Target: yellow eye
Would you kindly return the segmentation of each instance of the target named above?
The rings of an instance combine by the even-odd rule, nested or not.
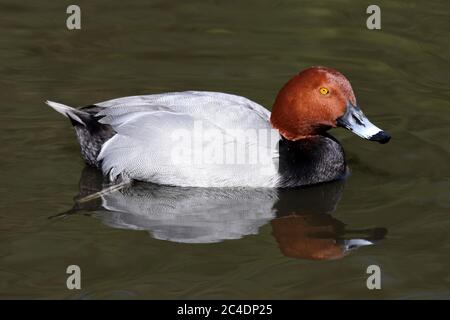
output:
[[[329,90],[327,88],[323,87],[321,88],[320,89],[320,93],[324,95],[328,94],[329,92]]]

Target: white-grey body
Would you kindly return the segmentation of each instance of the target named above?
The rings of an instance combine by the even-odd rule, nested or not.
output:
[[[270,112],[258,104],[246,98],[229,94],[210,92],[190,91],[126,97],[93,104],[97,107],[93,115],[101,124],[110,126],[114,131],[114,135],[102,143],[96,160],[105,175],[109,175],[111,180],[115,180],[119,177],[168,185],[206,187],[210,186],[221,187],[249,186],[254,187],[276,187],[278,180],[278,153],[276,141],[281,137],[275,132],[275,139],[270,141],[246,139],[245,143],[265,150],[259,154],[268,158],[254,163],[210,163],[191,161],[208,148],[208,141],[202,141],[202,145],[192,146],[189,159],[178,159],[174,164],[173,155],[174,134],[181,131],[193,131],[197,123],[201,123],[205,131],[215,129],[221,131],[224,137],[223,144],[227,143],[226,137],[230,138],[230,129],[249,130],[257,131],[262,129],[274,135],[274,131],[270,124]],[[74,121],[82,124],[86,122],[81,113],[85,111],[57,104],[53,102],[48,102],[55,110],[68,116]],[[87,145],[94,137],[84,134],[78,134],[80,146]],[[92,147],[82,153],[89,155]]]

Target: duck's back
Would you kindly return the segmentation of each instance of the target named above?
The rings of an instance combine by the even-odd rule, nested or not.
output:
[[[269,121],[270,116],[270,112],[260,105],[244,97],[235,95],[216,92],[196,91],[188,91],[184,92],[178,92],[158,94],[124,97],[110,100],[94,104],[102,109],[98,115],[107,117],[101,122],[114,124],[129,119],[120,117],[132,113],[138,116],[148,112],[161,111],[176,113],[186,114],[198,119],[211,122],[219,127],[229,129],[237,128],[246,129],[271,128]]]

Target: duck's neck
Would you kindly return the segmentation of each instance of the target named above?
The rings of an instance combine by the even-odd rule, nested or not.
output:
[[[290,187],[302,185],[307,185],[336,180],[344,176],[346,171],[346,166],[343,148],[335,138],[328,134],[317,135],[293,141],[283,138],[279,141],[279,152],[280,156],[279,165],[279,173],[281,177],[280,187]]]

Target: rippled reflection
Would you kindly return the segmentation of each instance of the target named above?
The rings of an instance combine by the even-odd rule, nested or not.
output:
[[[270,223],[272,228],[272,234],[277,242],[282,253],[287,257],[322,260],[341,258],[353,250],[366,245],[371,245],[384,238],[387,232],[386,228],[377,228],[354,230],[347,228],[345,224],[331,216],[343,192],[345,181],[339,181],[306,188],[289,189],[249,188],[182,188],[139,183],[125,189],[104,195],[100,198],[84,203],[77,202],[77,200],[100,190],[104,187],[102,176],[97,170],[87,167],[83,171],[80,183],[80,193],[75,199],[75,205],[70,211],[57,216],[66,217],[70,214],[89,212],[100,219],[109,226],[117,228],[148,231],[156,239],[185,243],[212,243],[226,240],[239,239],[248,235],[256,234],[263,225]]]

